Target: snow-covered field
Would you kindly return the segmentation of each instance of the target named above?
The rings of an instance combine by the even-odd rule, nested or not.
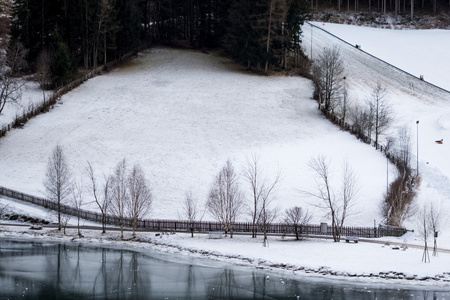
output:
[[[359,178],[360,196],[356,209],[360,213],[347,220],[349,225],[368,226],[381,221],[380,208],[383,193],[386,188],[386,159],[378,152],[332,125],[319,114],[316,103],[311,99],[313,86],[307,79],[292,77],[262,77],[243,72],[230,61],[212,54],[157,48],[142,53],[124,67],[90,80],[62,98],[61,103],[50,112],[32,119],[21,129],[14,130],[0,140],[0,185],[38,195],[43,195],[43,182],[47,159],[56,143],[63,146],[76,177],[82,176],[87,160],[91,161],[99,173],[110,173],[120,159],[127,158],[130,164],[139,161],[150,179],[155,197],[151,218],[177,218],[185,192],[190,190],[203,204],[214,176],[229,158],[240,173],[248,156],[258,155],[269,175],[281,169],[283,173],[276,203],[281,210],[296,205],[312,208],[313,200],[300,191],[312,191],[314,185],[313,174],[306,163],[321,153],[331,159],[335,183],[339,183],[342,161],[347,158]],[[376,83],[381,82],[386,86],[395,115],[395,122],[389,133],[406,124],[410,127],[414,151],[416,147],[417,121],[419,119],[419,167],[422,183],[418,198],[418,204],[434,201],[445,218],[450,214],[450,166],[448,146],[450,123],[450,95],[428,87],[418,80],[408,78],[395,71],[380,65],[355,48],[338,43],[347,69],[346,80],[352,100],[362,102]],[[253,258],[315,267],[326,266],[337,271],[347,270],[357,272],[363,265],[374,272],[394,270],[414,274],[436,274],[449,271],[449,254],[442,254],[427,265],[420,263],[422,250],[395,251],[376,245],[371,245],[308,241],[304,246],[314,259],[304,261],[296,253],[303,251],[303,243],[273,242],[265,255],[259,242],[242,240],[226,246],[227,240],[212,243],[207,239],[171,238],[169,243],[183,248],[210,249],[219,253],[246,253],[248,244],[255,242]],[[404,42],[405,51],[418,53],[420,60],[406,60],[418,70],[398,65],[414,74],[423,74],[428,81],[446,87],[422,70],[433,65],[432,58],[442,55],[441,62],[433,70],[448,83],[450,79],[448,68],[438,69],[447,63],[446,54],[430,54],[434,47],[428,47],[427,52],[409,42]],[[371,38],[379,37],[382,41],[376,47],[386,49],[384,59],[395,65],[398,51],[389,51],[397,36],[389,31],[372,29]],[[335,29],[355,34],[344,37],[348,42],[362,44],[364,50],[370,52],[366,29],[349,25]],[[313,38],[313,54],[336,42],[314,29]],[[438,240],[439,246],[450,249],[450,225],[447,221],[442,227]],[[304,27],[305,53],[310,54],[310,31]],[[449,49],[450,45],[445,38],[438,37],[438,41],[428,43]],[[314,222],[325,221],[322,211],[314,209]],[[333,259],[325,262],[318,249],[324,248]],[[407,243],[418,243],[416,235],[410,234],[405,237]],[[411,39],[418,39],[422,31],[407,31]],[[389,166],[389,179],[394,177],[394,166]],[[407,228],[415,228],[414,220],[408,220]],[[445,144],[439,145],[433,141],[443,138]],[[282,247],[299,247],[284,252]],[[368,261],[365,253],[377,258]],[[212,219],[207,213],[203,219]]]
[[[359,179],[361,201],[356,209],[362,213],[349,220],[349,224],[372,226],[374,220],[381,221],[379,206],[386,183],[386,163],[382,155],[369,146],[358,142],[356,138],[340,130],[324,119],[317,109],[317,103],[311,99],[313,87],[309,80],[296,77],[263,77],[241,72],[227,59],[195,52],[157,48],[145,52],[126,66],[90,80],[61,99],[63,103],[50,112],[30,120],[22,129],[14,131],[0,141],[0,164],[5,172],[0,173],[0,181],[4,186],[33,194],[42,195],[47,160],[54,146],[59,143],[64,149],[75,176],[85,175],[84,169],[88,159],[100,173],[110,173],[119,160],[126,157],[131,165],[139,161],[149,177],[155,197],[151,218],[177,219],[181,201],[189,189],[202,204],[206,201],[210,184],[227,159],[232,159],[237,172],[242,171],[248,157],[258,155],[269,176],[279,168],[283,174],[276,201],[281,210],[297,205],[308,206],[314,200],[305,196],[300,191],[314,189],[313,173],[307,165],[310,159],[320,154],[329,157],[335,169],[337,182],[342,162],[347,158]],[[315,222],[320,222],[323,212],[315,212]],[[242,181],[242,191],[250,190]],[[204,219],[212,219],[207,213]]]

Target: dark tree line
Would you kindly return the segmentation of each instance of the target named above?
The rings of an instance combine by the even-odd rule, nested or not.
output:
[[[75,74],[77,67],[82,66],[87,69],[94,68],[100,64],[113,60],[136,47],[140,42],[141,29],[138,4],[138,0],[80,0],[76,1],[64,0],[16,0],[11,7],[12,22],[11,27],[11,40],[10,45],[20,43],[28,52],[26,58],[30,70],[36,70],[38,58],[42,53],[49,53],[51,57],[50,67],[52,84],[59,85],[66,83],[72,79]]]
[[[11,38],[10,45],[19,45],[25,50],[23,55],[27,63],[19,67],[14,71],[30,70],[35,71],[41,67],[38,62],[43,53],[51,58],[48,63],[53,86],[65,84],[73,78],[76,73],[77,68],[92,69],[115,59],[143,44],[156,43],[171,43],[205,50],[212,47],[226,48],[238,61],[245,63],[248,67],[267,70],[270,66],[287,67],[297,63],[300,53],[300,27],[308,14],[309,2],[302,0],[108,0],[16,0],[10,8],[11,20]]]

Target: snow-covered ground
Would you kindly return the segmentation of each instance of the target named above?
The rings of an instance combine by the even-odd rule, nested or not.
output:
[[[450,249],[450,231],[446,216],[450,215],[450,163],[448,159],[450,134],[450,94],[428,86],[424,82],[406,75],[377,61],[359,50],[336,39],[316,28],[312,30],[306,25],[303,30],[305,54],[311,55],[311,31],[312,33],[312,52],[314,58],[325,47],[337,46],[344,62],[346,81],[351,102],[364,104],[369,96],[372,88],[379,82],[385,86],[388,92],[387,96],[394,114],[393,123],[387,134],[395,137],[397,129],[406,125],[411,134],[412,150],[412,164],[415,168],[417,160],[422,181],[417,199],[418,208],[425,203],[433,202],[442,214],[443,222],[440,234],[441,241]],[[446,49],[450,48],[449,31],[442,30],[437,34],[433,34],[434,30],[429,31],[417,30],[393,30],[366,28],[357,26],[316,23],[314,24],[346,40],[352,44],[362,44],[364,50],[370,53],[372,50],[393,65],[397,65],[397,58],[404,53],[414,53],[414,58],[402,60],[402,68],[415,74],[414,68],[424,69],[432,68],[442,81],[431,83],[450,82],[450,73],[447,66],[448,62],[447,54],[438,51],[434,52],[432,45],[438,44]],[[422,43],[421,37],[425,35],[424,32],[430,32],[429,36],[434,36],[437,40]],[[403,41],[402,51],[398,48],[392,48],[391,44],[396,44],[399,40]],[[416,228],[415,220],[411,219],[405,224],[409,228]],[[438,144],[434,141],[444,139],[444,144]],[[365,41],[370,39],[374,40],[366,46]],[[435,62],[436,57],[440,59],[439,63]]]
[[[48,157],[57,143],[63,146],[75,176],[82,176],[87,159],[92,162],[99,173],[109,173],[120,159],[127,158],[130,164],[138,161],[149,176],[155,197],[151,218],[177,218],[185,192],[190,190],[204,204],[211,180],[229,158],[240,173],[247,157],[257,154],[269,175],[280,169],[284,172],[276,203],[281,210],[296,205],[313,209],[312,201],[300,191],[312,191],[314,185],[313,174],[307,164],[310,159],[320,154],[330,157],[335,177],[333,183],[338,183],[343,160],[347,158],[359,178],[360,196],[356,209],[360,213],[347,220],[349,225],[368,226],[381,221],[380,206],[386,186],[386,159],[378,152],[332,125],[319,114],[316,103],[311,98],[314,86],[307,79],[292,77],[262,77],[243,72],[230,61],[212,54],[157,48],[142,53],[124,67],[90,80],[61,99],[62,104],[46,114],[34,118],[21,129],[14,130],[0,140],[0,185],[37,195],[43,195],[43,181]],[[419,168],[422,180],[418,204],[434,201],[445,218],[450,214],[450,165],[447,142],[450,128],[450,96],[383,66],[353,47],[342,46],[341,51],[347,72],[346,81],[353,101],[363,101],[377,81],[386,84],[396,119],[390,133],[407,123],[413,136],[413,149],[416,149],[416,121],[419,120]],[[337,271],[360,272],[379,272],[396,271],[426,276],[448,272],[450,254],[443,253],[426,265],[420,262],[422,251],[413,249],[398,251],[376,245],[333,243],[329,241],[283,242],[274,238],[266,251],[258,241],[244,237],[232,242],[227,239],[214,242],[204,238],[189,239],[176,234],[167,239],[167,243],[180,248],[206,249],[226,255],[232,252],[249,258],[316,268],[325,266]],[[314,29],[313,38],[313,54],[336,42]],[[354,32],[355,38],[348,37],[349,42],[362,44],[364,50],[371,52],[363,38],[365,28],[348,26],[346,32]],[[444,223],[438,240],[439,246],[450,249],[450,224]],[[430,62],[425,59],[435,56],[421,52],[422,58],[408,63],[415,65],[425,64],[419,69],[427,81],[433,79],[424,71]],[[386,36],[378,47],[389,49],[397,37]],[[396,241],[411,243],[420,243],[414,234],[409,235]],[[383,58],[396,66],[397,51],[385,52],[393,56]],[[305,52],[309,54],[308,42],[312,38],[304,27]],[[325,221],[323,212],[316,209],[314,222]],[[434,43],[448,49],[450,45],[440,38]],[[438,71],[450,83],[450,72]],[[389,166],[389,179],[394,177],[394,166]],[[303,251],[310,253],[311,259],[297,254]],[[414,220],[408,220],[407,227],[414,228]],[[439,145],[433,142],[442,138],[445,144]],[[401,66],[413,74],[418,71]],[[412,44],[404,43],[406,52]],[[447,63],[445,54],[440,65]],[[327,250],[328,261],[321,249]],[[247,249],[253,249],[254,254],[248,254]],[[204,219],[212,219],[207,213]]]
[[[320,27],[353,45],[359,44],[363,50],[386,61],[395,66],[417,77],[423,75],[425,80],[445,89],[450,91],[450,82],[449,78],[450,62],[449,58],[450,36],[450,31],[441,29],[419,30],[395,30],[356,26],[329,23],[315,22],[311,23]],[[309,26],[304,26],[305,34],[309,34],[306,29],[310,30]],[[310,39],[304,39],[305,44],[310,43]]]
[[[23,80],[19,80],[19,84],[21,85],[20,93],[21,97],[19,98],[17,102],[7,102],[3,110],[0,114],[0,128],[7,125],[12,123],[16,116],[21,116],[25,112],[27,112],[31,105],[37,105],[41,103],[44,99],[43,92],[38,83],[32,81],[30,77]],[[52,91],[45,91],[46,99],[52,94]]]
[[[12,132],[0,141],[0,166],[5,172],[0,172],[0,181],[3,186],[43,196],[43,184],[48,156],[58,142],[64,149],[75,176],[85,175],[85,167],[88,160],[95,166],[101,178],[101,172],[109,174],[121,158],[127,158],[130,164],[139,162],[149,177],[155,198],[150,218],[177,219],[185,193],[190,190],[203,204],[206,200],[210,184],[227,159],[231,159],[238,173],[242,171],[248,157],[257,154],[268,176],[280,169],[283,174],[276,201],[281,210],[297,205],[313,207],[309,204],[315,200],[307,197],[300,191],[311,191],[314,187],[313,173],[306,163],[319,154],[328,156],[336,172],[334,180],[339,181],[339,171],[346,157],[359,179],[361,201],[356,209],[362,213],[349,220],[349,225],[372,226],[374,220],[381,221],[379,206],[386,183],[386,165],[384,157],[370,146],[361,143],[354,137],[332,125],[317,111],[317,103],[311,99],[313,88],[311,81],[297,77],[263,77],[241,72],[227,59],[195,52],[157,48],[145,52],[126,66],[90,80],[62,98],[62,103],[50,112],[32,119],[22,129]],[[321,221],[324,213],[317,211],[314,222]],[[250,191],[243,181],[242,191]],[[207,213],[204,219],[213,219]]]

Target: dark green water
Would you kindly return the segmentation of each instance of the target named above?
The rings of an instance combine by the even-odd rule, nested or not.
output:
[[[20,240],[0,239],[0,299],[359,299],[450,299],[450,292],[425,291],[399,288],[392,289],[392,285],[382,287],[334,281],[314,280],[299,276],[287,278],[273,272],[229,265],[222,263],[169,256],[151,252],[147,253],[116,249],[111,249],[79,244],[48,243]]]

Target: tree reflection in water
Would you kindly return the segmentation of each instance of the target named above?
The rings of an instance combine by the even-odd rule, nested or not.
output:
[[[161,259],[161,254],[155,256],[149,249],[148,255],[132,251],[92,247],[76,244],[38,243],[0,239],[0,298],[45,299],[160,299],[168,298],[189,299],[268,299],[276,298],[309,299],[441,299],[450,296],[449,291],[443,292],[376,288],[346,284],[337,284],[333,281],[313,281],[301,277],[297,280],[283,278],[263,270],[236,267],[228,268],[196,265],[186,261],[173,261],[165,256]]]

